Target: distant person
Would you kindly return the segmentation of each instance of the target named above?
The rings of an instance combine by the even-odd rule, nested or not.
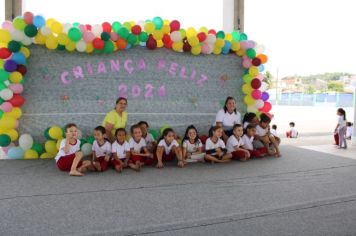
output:
[[[351,122],[347,122],[346,127],[347,125],[346,134],[346,139],[351,140],[351,138],[353,135],[353,123]]]
[[[297,138],[298,136],[298,132],[295,127],[295,123],[294,122],[290,122],[289,124],[290,128],[290,130],[286,132],[286,137],[289,138]]]
[[[346,124],[346,112],[343,108],[339,108],[337,111],[338,119],[336,127],[334,131],[334,133],[338,135],[338,148],[342,148],[347,149],[346,134],[346,129],[347,131]]]
[[[273,136],[278,137],[277,129],[277,125],[273,124],[272,127],[272,129],[270,131]]]

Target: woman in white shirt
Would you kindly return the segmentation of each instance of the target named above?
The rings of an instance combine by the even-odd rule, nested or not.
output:
[[[241,124],[241,116],[239,112],[237,111],[236,106],[236,102],[234,98],[232,97],[227,97],[225,103],[224,108],[218,111],[216,115],[216,117],[214,126],[218,126],[223,128],[224,132],[222,137],[225,142],[227,141],[228,137],[232,135],[232,130],[234,125],[237,124]]]

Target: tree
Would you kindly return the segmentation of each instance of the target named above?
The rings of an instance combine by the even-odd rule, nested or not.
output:
[[[329,81],[328,84],[328,89],[329,91],[340,92],[344,92],[344,86],[342,82],[333,81]]]
[[[268,71],[267,70],[264,74],[264,76],[263,81],[269,85],[269,88],[273,87],[272,86],[273,79],[273,75]]]
[[[305,93],[308,94],[313,94],[317,91],[316,90],[312,85],[308,85],[306,88]]]

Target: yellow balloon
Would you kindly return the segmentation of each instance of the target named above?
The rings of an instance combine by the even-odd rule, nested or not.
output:
[[[68,37],[65,33],[59,33],[57,39],[58,39],[58,43],[62,45],[67,45],[69,42],[70,41]]]
[[[56,145],[57,150],[59,150],[61,142],[63,139],[63,138],[59,139],[58,138]]]
[[[244,55],[245,55],[245,51],[244,50],[240,48],[240,49],[236,51],[236,54],[241,57]]]
[[[232,41],[231,49],[236,52],[237,51],[240,49],[240,43],[237,41]]]
[[[39,158],[39,154],[35,151],[31,149],[29,149],[25,151],[24,155],[24,159],[37,159]]]
[[[172,45],[172,49],[177,52],[181,52],[183,48],[183,42],[174,42]]]
[[[51,26],[56,20],[54,18],[50,18],[46,20],[46,26],[51,27]]]
[[[67,51],[72,52],[76,49],[76,43],[72,41],[71,41],[65,46]]]
[[[157,46],[158,48],[162,48],[164,45],[163,41],[161,40],[157,40]]]
[[[58,44],[57,38],[53,35],[49,35],[46,40],[46,46],[47,48],[52,50],[57,48]]]
[[[147,22],[144,27],[145,31],[149,34],[152,34],[155,29],[155,26],[153,22]]]
[[[23,77],[21,73],[17,71],[13,72],[12,72],[9,77],[9,80],[13,83],[20,83],[22,81]]]
[[[123,26],[130,31],[131,27],[132,27],[130,22],[125,22],[124,21]]]
[[[19,135],[17,131],[18,130],[13,129],[10,129],[6,130],[2,132],[1,133],[1,134],[5,134],[9,136],[12,142],[16,141],[18,139]]]
[[[251,94],[252,90],[253,90],[250,84],[244,84],[242,87],[242,89],[243,93],[248,95]]]
[[[58,34],[62,33],[63,29],[63,25],[60,23],[56,21],[54,21],[50,26],[51,31],[56,34]]]
[[[4,113],[3,118],[10,118],[19,119],[22,115],[22,110],[18,107],[13,107],[11,111],[9,112]]]
[[[199,32],[205,32],[203,33],[208,34],[208,29],[205,27],[201,27],[199,30]]]
[[[42,153],[40,157],[42,159],[53,159],[54,158],[56,154],[51,154],[53,153],[44,152],[46,153]]]
[[[188,27],[186,34],[187,38],[189,38],[197,35],[197,34],[196,30],[192,27],[190,27],[189,29]]]
[[[255,101],[250,95],[248,95],[244,97],[244,101],[246,105],[252,105],[256,102]]]
[[[223,39],[219,38],[217,38],[215,43],[215,47],[222,48],[224,46],[225,42]]]
[[[165,34],[169,34],[170,32],[170,27],[168,23],[168,25],[164,24],[161,29],[164,35]]]
[[[0,42],[7,43],[11,40],[11,37],[10,32],[4,29],[0,29]]]
[[[153,34],[154,39],[159,40],[161,40],[163,37],[163,32],[160,30],[155,30],[154,29]]]
[[[227,40],[231,42],[232,40],[232,35],[230,33],[226,33],[225,36],[225,40]]]
[[[195,36],[188,38],[188,43],[193,47],[197,46],[198,44],[199,46],[199,39]]]
[[[170,20],[166,19],[162,22],[164,22],[164,25],[170,25]]]
[[[63,131],[60,127],[56,126],[53,126],[49,129],[48,133],[51,138],[54,139],[59,140],[57,139],[62,139],[63,137]]]
[[[259,73],[258,67],[254,66],[251,66],[249,69],[249,74],[253,77],[257,76]]]
[[[88,53],[92,53],[94,51],[94,47],[93,47],[92,43],[87,43],[86,52]],[[114,48],[115,46],[117,51],[117,47],[115,43],[114,46]]]
[[[0,120],[0,129],[4,129],[6,130],[15,128],[16,124],[16,119],[12,117],[2,117]]]
[[[38,32],[34,39],[35,43],[38,44],[42,45],[46,43],[46,36],[44,36],[39,30]]]
[[[28,48],[23,46],[22,46],[20,50],[21,54],[22,52],[27,59],[30,55],[30,52]]]
[[[52,140],[49,140],[45,142],[45,148],[46,152],[56,155],[56,154],[58,151],[57,147],[56,146],[56,141]]]
[[[199,55],[201,52],[201,48],[198,44],[198,46],[192,47],[191,52],[193,55]]]
[[[217,55],[221,54],[222,49],[219,47],[215,47],[213,50],[213,54]]]

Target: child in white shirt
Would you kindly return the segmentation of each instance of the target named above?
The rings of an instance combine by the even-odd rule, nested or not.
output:
[[[242,147],[244,144],[242,137],[243,133],[243,130],[242,125],[238,124],[235,124],[233,128],[233,133],[229,138],[226,145],[227,147],[227,152],[232,154],[232,159],[236,160],[245,161],[249,159],[250,158],[250,154],[248,150],[243,149]]]
[[[223,134],[223,128],[219,126],[216,126],[212,128],[212,132],[210,137],[206,140],[205,149],[205,153],[206,153],[205,157],[205,161],[212,163],[212,164],[216,162],[219,163],[228,162],[232,159],[232,154],[227,152],[224,141],[221,138]]]
[[[203,151],[203,146],[202,142],[199,138],[198,132],[195,126],[191,125],[187,127],[183,140],[183,145],[182,143],[183,149],[183,158],[188,162],[203,162],[204,160],[205,153]]]

